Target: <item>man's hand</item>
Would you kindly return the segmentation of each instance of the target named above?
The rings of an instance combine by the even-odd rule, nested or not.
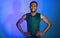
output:
[[[44,35],[44,32],[37,32],[36,36],[39,36],[37,37]]]
[[[28,37],[30,37],[30,35],[31,37],[30,32],[24,32],[24,35]]]

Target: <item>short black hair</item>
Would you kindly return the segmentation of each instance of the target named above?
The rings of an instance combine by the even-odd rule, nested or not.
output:
[[[37,6],[39,4],[35,1],[31,1],[33,2],[30,2],[30,7],[32,3],[36,3]]]

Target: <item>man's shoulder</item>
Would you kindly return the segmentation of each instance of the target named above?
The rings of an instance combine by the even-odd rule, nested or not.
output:
[[[31,13],[27,13],[22,16],[26,16],[30,14]]]
[[[26,15],[31,13],[26,13],[22,16],[25,16]]]
[[[29,14],[31,13],[27,13],[25,14]]]
[[[40,15],[40,13],[36,13],[39,15]]]
[[[30,13],[26,13],[25,15],[28,16],[26,15],[30,15]]]

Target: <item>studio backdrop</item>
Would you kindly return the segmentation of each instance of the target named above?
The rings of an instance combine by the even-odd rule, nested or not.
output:
[[[59,38],[60,31],[58,30],[60,30],[59,26],[60,28],[59,22],[60,18],[59,14],[60,16],[59,9],[59,0],[4,0],[0,0],[0,38],[26,38],[18,29],[16,25],[16,23],[18,20],[19,19],[25,14],[30,12],[30,7],[29,9],[30,3],[32,1],[36,1],[38,3],[38,7],[37,12],[42,14],[52,23],[52,27],[49,29],[51,30],[49,30],[42,36],[40,37],[43,38]],[[41,20],[40,26],[40,30],[41,32],[45,29],[47,25]],[[27,24],[25,20],[21,25],[24,31],[27,32]]]

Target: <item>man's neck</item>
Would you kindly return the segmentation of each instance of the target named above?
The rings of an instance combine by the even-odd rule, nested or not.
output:
[[[33,16],[36,15],[36,12],[31,12],[32,17]]]

